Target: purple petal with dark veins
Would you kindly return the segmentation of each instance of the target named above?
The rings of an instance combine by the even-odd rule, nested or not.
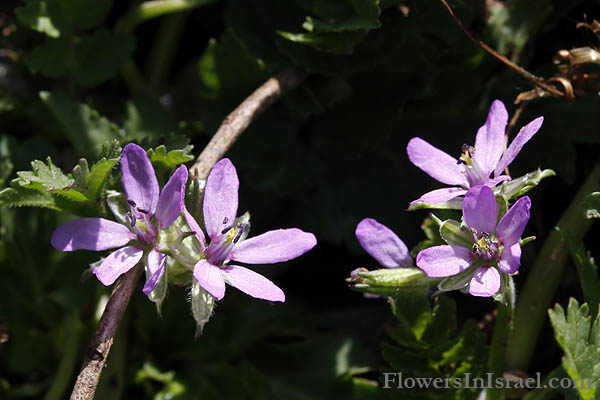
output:
[[[490,297],[497,293],[501,285],[500,275],[496,268],[488,266],[477,268],[470,283],[469,292],[471,295],[483,297]]]
[[[100,282],[106,286],[112,285],[119,276],[127,272],[134,267],[139,262],[143,255],[143,250],[133,246],[128,246],[117,250],[106,257],[99,266],[93,269],[93,273],[96,275]]]
[[[203,210],[205,226],[209,236],[213,240],[226,228],[232,225],[236,216],[238,205],[238,195],[239,183],[235,167],[229,159],[225,158],[217,163],[212,169],[207,179],[204,198]]]
[[[123,149],[121,161],[122,178],[121,179],[125,192],[127,200],[133,201],[136,207],[146,211],[154,216],[159,198],[159,185],[154,170],[145,150],[136,144],[130,143]]]
[[[249,239],[245,240],[234,247],[230,256],[231,260],[252,264],[268,264],[286,261],[298,257],[313,248],[317,242],[315,237],[312,233],[308,233],[296,228],[282,229],[270,231]]]
[[[235,287],[241,291],[253,297],[266,300],[285,302],[285,296],[283,291],[272,282],[263,276],[249,269],[235,265],[229,265],[229,266],[221,270],[223,277],[227,283]]]
[[[225,282],[223,278],[221,269],[220,268],[209,263],[205,259],[199,260],[194,267],[193,275],[203,289],[204,289],[218,300],[220,300],[224,297],[225,291]]]
[[[517,200],[500,221],[496,230],[498,238],[504,246],[510,246],[513,244],[518,242],[523,232],[530,217],[531,199],[527,196],[525,196]]]
[[[413,267],[413,261],[408,249],[404,242],[392,231],[382,224],[371,218],[365,218],[357,226],[355,232],[357,238],[364,250],[377,260],[379,264],[387,268],[408,267]]]
[[[486,177],[494,170],[500,159],[504,150],[505,142],[505,131],[508,119],[508,113],[503,103],[496,99],[491,105],[486,122],[477,132],[475,143],[475,151],[473,157],[474,161],[479,165]]]
[[[466,187],[467,183],[464,173],[464,167],[458,163],[457,159],[438,149],[421,138],[415,137],[410,140],[407,146],[407,153],[411,162],[432,177],[440,182],[451,185],[456,185]]]
[[[156,287],[158,283],[162,277],[164,273],[164,266],[166,258],[166,255],[155,250],[157,249],[153,249],[148,253],[147,260],[147,265],[148,271],[150,276],[146,282],[143,288],[143,293],[148,296]]]
[[[202,230],[195,219],[184,205],[183,211],[184,217],[190,228],[194,232],[196,237],[200,243],[202,248],[205,249],[206,247],[206,242],[204,234]]]
[[[459,246],[443,245],[439,246],[430,247],[419,252],[416,259],[416,263],[418,267],[424,270],[429,277],[446,277],[455,275],[469,268],[473,260],[474,256],[470,249]]]
[[[483,185],[472,187],[467,193],[463,201],[463,215],[465,223],[469,228],[473,228],[479,233],[486,233],[491,234],[495,231],[498,213],[498,208],[496,200],[492,190],[488,187]]]
[[[55,230],[51,238],[51,244],[57,249],[63,251],[72,251],[80,249],[99,251],[123,246],[137,237],[127,227],[116,222],[101,218],[81,218],[65,223]]]
[[[498,263],[498,268],[503,272],[508,274],[512,274],[518,270],[520,266],[521,248],[518,242],[511,245],[505,247]]]
[[[185,188],[188,177],[188,172],[185,165],[181,165],[173,174],[163,188],[160,194],[156,210],[156,219],[158,220],[160,229],[166,229],[175,221],[180,214],[184,196],[185,196]]]
[[[515,158],[522,148],[535,134],[540,128],[544,119],[543,117],[539,117],[522,128],[513,140],[500,160],[495,169],[495,176],[501,174]]]

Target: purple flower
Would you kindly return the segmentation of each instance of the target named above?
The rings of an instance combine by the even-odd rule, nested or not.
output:
[[[452,185],[452,187],[434,190],[423,195],[410,203],[422,202],[430,204],[437,204],[465,194],[469,188],[479,185],[484,185],[492,187],[505,180],[510,180],[510,176],[501,174],[514,159],[523,147],[539,129],[543,122],[543,117],[537,118],[522,128],[504,153],[505,129],[508,118],[507,110],[501,101],[495,100],[492,104],[485,124],[478,130],[475,141],[475,146],[463,145],[461,155],[458,160],[418,137],[412,138],[407,145],[407,153],[411,162],[433,178],[444,184]],[[493,171],[493,178],[489,177]]]
[[[473,243],[471,248],[454,245],[435,246],[423,250],[417,255],[416,264],[430,277],[447,277],[459,274],[473,266],[474,270],[470,280],[469,291],[473,296],[492,296],[500,290],[501,284],[501,277],[499,271],[508,274],[514,274],[520,266],[521,249],[519,240],[529,219],[531,202],[528,196],[519,198],[497,224],[498,208],[495,196],[490,188],[479,184],[468,191],[463,201],[463,218],[465,224],[473,236]]]
[[[204,234],[196,221],[190,213],[184,209],[184,216],[199,242],[205,257],[196,262],[193,269],[193,275],[202,288],[219,300],[225,296],[225,282],[253,297],[273,301],[285,301],[285,296],[283,291],[263,276],[251,270],[238,265],[228,264],[229,261],[253,264],[268,264],[282,262],[298,257],[313,248],[316,244],[315,236],[295,228],[274,230],[246,240],[249,228],[248,214],[236,219],[239,183],[235,167],[229,159],[222,159],[212,169],[207,179],[204,196],[203,211],[205,225],[209,241],[207,245]]]
[[[413,261],[405,244],[394,232],[382,224],[371,218],[365,218],[357,226],[355,232],[357,238],[364,250],[376,260],[382,266],[388,268],[413,267]]]
[[[82,218],[68,222],[59,227],[52,235],[51,242],[56,249],[64,251],[72,251],[80,249],[99,251],[116,248],[120,248],[104,258],[98,267],[94,267],[93,272],[102,283],[107,286],[113,284],[118,277],[133,268],[142,258],[147,250],[146,264],[150,277],[142,290],[148,295],[154,290],[164,271],[165,255],[157,251],[159,231],[168,228],[180,215],[185,186],[188,176],[187,169],[183,164],[175,171],[161,191],[153,168],[145,150],[136,144],[127,144],[123,150],[121,159],[122,183],[130,210],[127,214],[128,223],[124,224],[101,218]]]

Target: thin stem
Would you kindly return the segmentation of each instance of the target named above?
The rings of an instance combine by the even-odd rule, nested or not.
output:
[[[192,168],[196,169],[197,176],[201,179],[205,179],[213,165],[221,158],[255,117],[280,98],[301,83],[309,73],[295,69],[284,71],[276,77],[270,79],[260,87],[229,115],[225,119],[217,132],[198,158]],[[95,392],[118,327],[126,308],[143,270],[142,265],[138,265],[122,276],[117,283],[104,310],[94,337],[91,342],[71,396],[71,400],[93,400]]]
[[[156,41],[148,60],[148,78],[150,87],[153,91],[157,91],[160,87],[161,83],[170,70],[173,61],[173,57],[183,30],[188,14],[186,13],[181,13],[166,17],[161,23],[156,35]]]
[[[217,131],[189,170],[200,179],[205,179],[213,165],[223,156],[252,121],[268,107],[297,86],[308,76],[308,72],[298,69],[289,69],[268,80],[251,94],[251,95],[226,117]]]
[[[509,316],[510,312],[509,307],[499,302],[497,309],[498,311],[492,339],[488,362],[488,371],[493,374],[493,381],[495,382],[497,378],[502,378],[505,366],[505,360],[506,344],[510,335],[511,322]],[[499,400],[504,398],[504,389],[492,387],[486,389],[487,400]]]
[[[509,340],[507,354],[507,363],[510,368],[527,370],[535,350],[536,342],[547,314],[547,310],[561,281],[565,264],[569,251],[563,239],[557,230],[553,229],[546,240],[529,274],[519,298],[515,312],[514,325],[514,330]],[[594,167],[562,216],[556,226],[569,232],[574,240],[581,240],[590,228],[592,221],[585,218],[581,205],[585,196],[594,191],[600,190],[600,163]]]
[[[144,2],[136,6],[120,19],[117,25],[116,30],[123,32],[131,32],[142,22],[168,14],[175,13],[215,2],[217,0],[155,0]]]
[[[561,98],[565,96],[565,94],[554,86],[548,84],[541,78],[533,74],[509,60],[509,59],[502,55],[482,41],[474,37],[470,32],[463,24],[461,20],[457,17],[452,9],[449,5],[446,0],[440,0],[451,16],[471,41],[476,44],[488,53],[500,61],[526,79],[534,86],[539,88],[551,95],[555,97]]]
[[[76,366],[80,335],[82,330],[82,326],[80,321],[76,312],[72,312],[65,317],[64,326],[64,343],[63,348],[64,352],[61,360],[50,388],[46,394],[43,400],[59,400],[64,398],[64,394],[72,378],[73,372]]]

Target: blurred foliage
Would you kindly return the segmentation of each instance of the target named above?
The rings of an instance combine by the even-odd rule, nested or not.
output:
[[[253,398],[299,399],[405,397],[376,388],[382,361],[378,343],[385,335],[386,304],[350,292],[342,281],[352,269],[374,262],[360,251],[353,234],[357,221],[368,216],[378,219],[400,234],[409,246],[425,247],[441,241],[431,219],[426,221],[426,242],[419,227],[425,214],[404,212],[411,200],[438,186],[408,162],[404,149],[410,137],[419,136],[455,156],[463,143],[471,143],[494,98],[502,99],[513,116],[512,100],[531,86],[471,43],[437,1],[395,0],[232,0],[217,2],[191,2],[176,15],[142,14],[138,3],[103,0],[10,0],[0,3],[0,249],[0,339],[0,385],[0,398],[65,398],[93,330],[98,303],[109,290],[81,274],[98,257],[90,252],[60,253],[48,244],[53,229],[71,218],[52,210],[66,210],[75,215],[103,215],[106,189],[119,187],[118,146],[134,141],[147,148],[162,183],[176,165],[190,161],[203,148],[226,115],[270,76],[294,65],[313,72],[306,82],[256,119],[229,152],[242,180],[240,211],[251,210],[256,234],[278,226],[296,226],[316,234],[320,245],[300,260],[264,270],[288,293],[289,302],[279,306],[228,295],[197,341],[183,290],[172,290],[159,320],[153,306],[138,289],[114,347],[97,398]],[[556,100],[542,100],[528,104],[511,134],[534,117],[545,115],[544,126],[510,167],[514,177],[541,167],[554,169],[558,175],[536,191],[530,233],[543,238],[597,159],[600,141],[597,94],[593,93],[570,104]],[[596,1],[455,1],[451,4],[464,23],[477,35],[534,73],[549,76],[556,72],[551,59],[558,49],[598,44],[575,27],[576,22],[600,17]],[[415,335],[415,326],[399,320],[389,334],[395,344],[385,344],[384,357],[394,371],[445,373],[452,363],[477,370],[482,362],[473,351],[485,348],[485,339],[468,317],[479,319],[492,308],[491,302],[464,301],[457,297],[460,317],[454,321],[454,306],[441,296],[435,308],[422,307],[425,335]],[[559,364],[561,354],[547,350],[534,367],[545,372]],[[559,302],[579,287],[570,274],[564,281]],[[520,285],[537,244],[524,250]],[[434,330],[441,317],[456,325],[458,330]]]

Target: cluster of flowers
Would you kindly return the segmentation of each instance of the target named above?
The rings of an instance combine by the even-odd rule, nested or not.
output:
[[[455,228],[452,234],[440,235],[447,244],[422,249],[416,256],[416,266],[426,273],[426,283],[437,283],[440,290],[460,289],[476,296],[494,296],[501,293],[508,281],[505,277],[517,272],[520,266],[521,246],[521,236],[529,219],[531,202],[528,196],[521,197],[507,210],[499,207],[498,203],[506,205],[512,196],[504,196],[500,187],[502,182],[512,179],[503,173],[525,144],[542,126],[543,117],[539,117],[523,127],[505,151],[505,131],[508,119],[508,114],[502,102],[497,100],[492,103],[486,122],[477,133],[474,146],[463,145],[461,154],[458,160],[431,145],[421,138],[414,138],[409,141],[407,148],[408,157],[413,164],[438,181],[454,187],[438,189],[425,194],[410,204],[422,203],[424,207],[433,206],[452,200],[461,202],[462,222],[447,220]],[[356,236],[362,247],[385,268],[413,268],[413,260],[406,245],[388,228],[373,219],[368,218],[361,221],[356,228]],[[361,282],[361,269],[353,271],[352,283]],[[441,223],[441,233],[448,224]]]
[[[118,248],[93,267],[93,272],[103,285],[111,285],[120,276],[134,267],[141,261],[145,266],[147,280],[142,291],[154,301],[161,302],[165,292],[157,293],[160,288],[166,288],[167,277],[172,276],[173,280],[182,285],[199,285],[202,290],[191,292],[205,301],[224,298],[226,283],[253,297],[274,301],[285,301],[285,296],[282,290],[265,277],[247,268],[229,263],[266,264],[282,262],[298,257],[316,246],[316,236],[296,228],[273,230],[247,240],[250,225],[248,212],[237,219],[239,181],[235,168],[229,159],[223,159],[214,166],[207,178],[204,193],[202,216],[206,231],[206,235],[186,206],[185,199],[188,170],[183,164],[173,174],[161,190],[150,160],[145,150],[136,144],[129,144],[123,148],[121,161],[122,181],[125,197],[117,197],[123,204],[112,204],[110,208],[121,223],[102,218],[82,218],[65,223],[53,233],[51,243],[57,250],[72,251],[80,249],[100,251]]]

